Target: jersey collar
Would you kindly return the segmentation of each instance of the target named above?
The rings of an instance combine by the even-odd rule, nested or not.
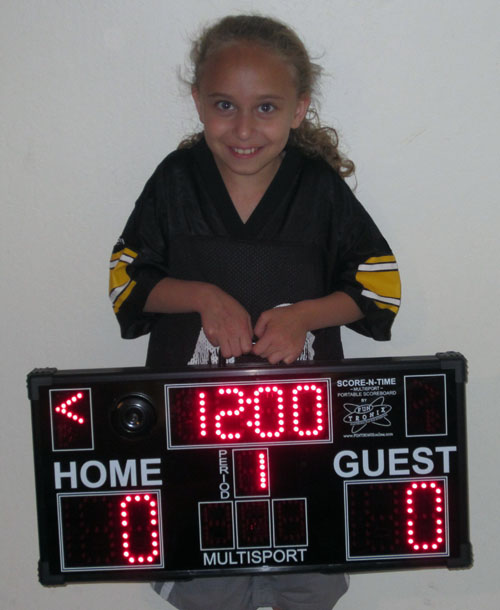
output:
[[[220,216],[229,236],[245,239],[257,238],[267,224],[282,205],[287,205],[293,188],[303,164],[303,157],[298,150],[292,147],[287,147],[285,156],[277,172],[268,188],[246,223],[242,221],[229,195],[211,152],[208,147],[203,137],[193,148],[194,156],[209,198]]]

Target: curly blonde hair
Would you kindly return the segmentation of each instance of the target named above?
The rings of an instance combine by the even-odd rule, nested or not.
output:
[[[322,70],[320,66],[312,62],[302,41],[292,29],[277,19],[255,15],[237,15],[226,17],[203,30],[200,35],[192,44],[190,56],[192,67],[192,76],[190,83],[192,87],[199,87],[205,65],[209,57],[224,46],[242,41],[258,44],[278,55],[294,69],[298,96],[313,96]],[[303,151],[308,157],[323,158],[341,176],[345,178],[353,174],[355,169],[354,163],[340,152],[338,134],[334,128],[322,125],[317,111],[311,103],[305,118],[298,128],[290,130],[289,143]],[[187,137],[179,145],[179,149],[192,146],[203,137],[203,132]]]

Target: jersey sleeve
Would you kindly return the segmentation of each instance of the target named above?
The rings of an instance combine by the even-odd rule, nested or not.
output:
[[[354,196],[345,182],[342,186],[344,190],[343,197],[346,202],[343,221],[340,231],[340,238],[337,267],[334,275],[335,279],[334,289],[347,293],[357,304],[363,313],[364,318],[347,326],[356,332],[380,341],[390,340],[391,336],[391,327],[401,304],[401,285],[397,261],[387,242],[370,216]]]
[[[120,238],[113,249],[110,261],[109,294],[115,314],[119,323],[122,337],[130,339],[149,333],[156,318],[156,314],[144,313],[143,309],[149,294],[153,288],[160,280],[168,275],[167,260],[167,246],[162,229],[163,224],[161,204],[163,200],[162,184],[157,170],[156,174],[149,180],[140,196]]]

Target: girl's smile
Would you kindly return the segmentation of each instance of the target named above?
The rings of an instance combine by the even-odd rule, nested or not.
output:
[[[243,148],[234,148],[232,149],[237,155],[248,156],[255,154],[259,149],[260,148],[241,149]]]
[[[226,185],[247,183],[251,176],[253,187],[267,188],[278,169],[291,129],[299,126],[307,110],[309,98],[298,97],[292,68],[276,54],[256,44],[240,43],[226,46],[214,53],[207,61],[204,67],[199,87],[193,89],[193,97],[202,123],[207,144],[211,150]]]

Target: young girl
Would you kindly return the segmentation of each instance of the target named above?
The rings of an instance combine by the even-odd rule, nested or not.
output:
[[[110,294],[124,339],[150,333],[147,365],[158,367],[216,363],[219,357],[290,364],[296,360],[331,360],[343,357],[339,328],[343,325],[378,340],[389,340],[391,325],[399,307],[400,287],[396,261],[386,241],[344,181],[354,170],[353,163],[339,154],[336,131],[320,125],[311,101],[320,69],[312,63],[303,44],[288,27],[272,19],[255,16],[226,17],[203,32],[192,48],[193,73],[192,94],[204,130],[181,143],[158,167],[144,189],[111,258]],[[154,588],[172,604],[183,610],[222,608],[249,610],[264,606],[290,610],[329,610],[348,587],[345,576],[336,574],[291,574],[285,575],[208,578],[176,583],[157,583]]]

